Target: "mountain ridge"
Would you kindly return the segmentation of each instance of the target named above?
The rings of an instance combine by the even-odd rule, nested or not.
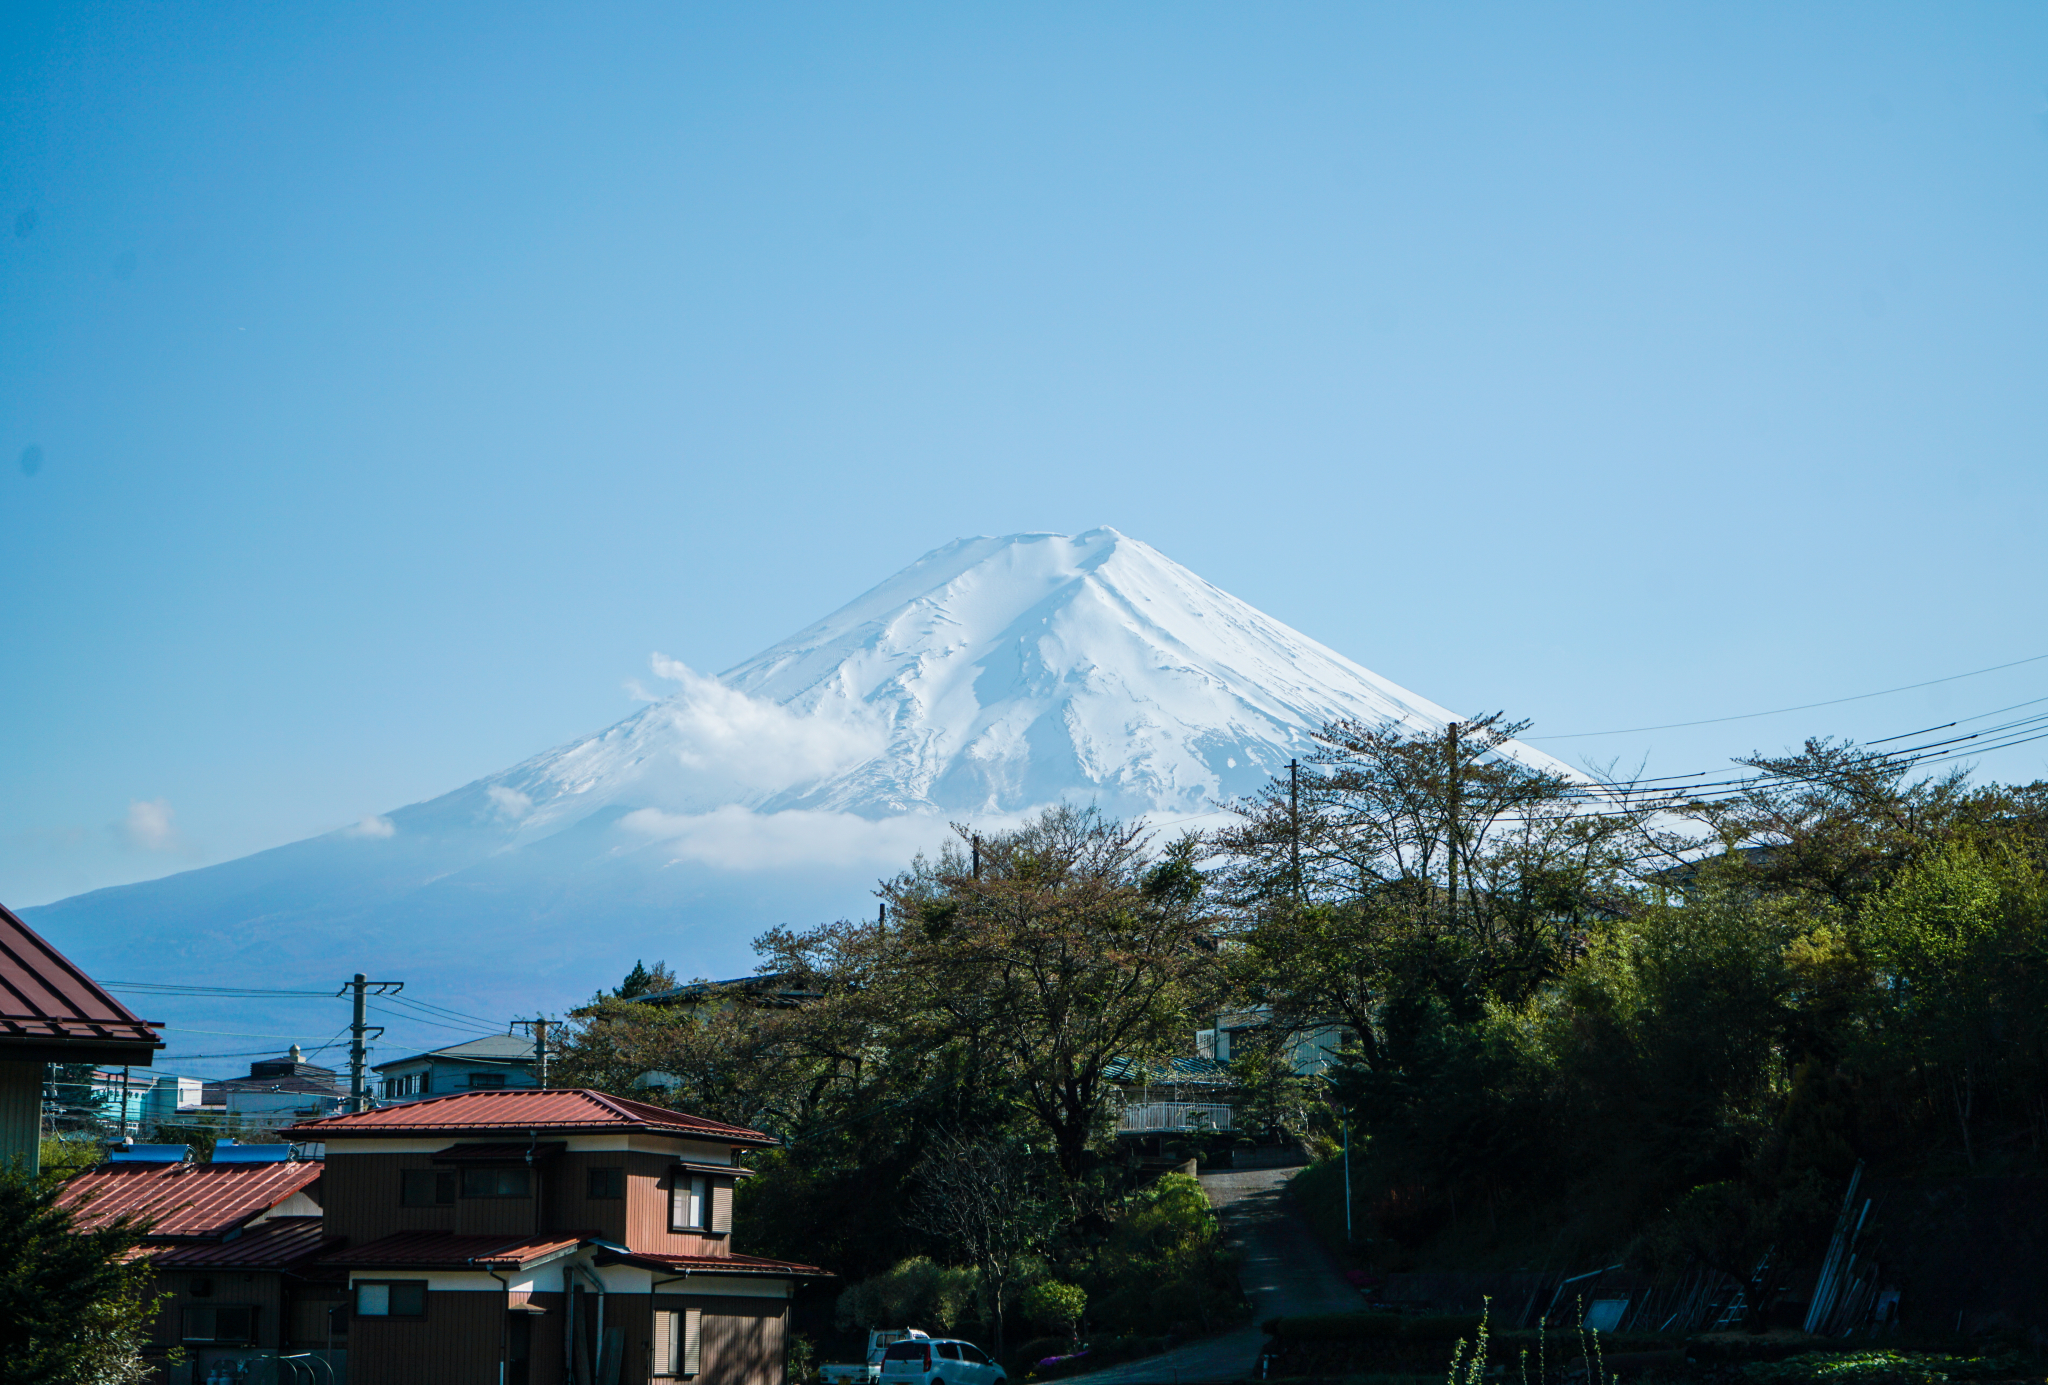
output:
[[[1313,731],[1341,716],[1438,734],[1453,714],[1226,593],[1142,542],[1104,527],[1078,534],[962,538],[932,551],[831,613],[713,678],[657,655],[653,667],[677,689],[616,723],[440,795],[323,835],[159,880],[101,890],[25,911],[91,968],[147,939],[166,973],[208,971],[234,979],[269,974],[283,957],[349,972],[395,966],[522,1002],[610,976],[635,957],[664,957],[684,971],[727,974],[747,968],[746,940],[768,924],[816,922],[943,837],[947,818],[1002,821],[1058,800],[1091,804],[1118,815],[1179,819],[1209,815],[1313,749]],[[1564,767],[1524,745],[1506,752],[1547,769]]]

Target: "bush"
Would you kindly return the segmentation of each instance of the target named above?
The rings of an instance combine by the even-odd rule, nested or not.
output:
[[[1242,1303],[1228,1256],[1222,1249],[1216,1217],[1196,1178],[1174,1172],[1161,1177],[1125,1199],[1084,1282],[1090,1292],[1091,1318],[1098,1326],[1125,1332],[1154,1332],[1181,1324],[1204,1330],[1232,1319]]]
[[[1742,1378],[1758,1385],[1942,1385],[1946,1382],[2011,1376],[2019,1372],[2023,1358],[2017,1353],[1996,1357],[1963,1357],[1891,1351],[1868,1351],[1837,1353],[1808,1353],[1775,1362],[1753,1363],[1742,1367]]]
[[[1032,1286],[1023,1295],[1022,1306],[1025,1316],[1036,1325],[1050,1332],[1063,1333],[1071,1340],[1078,1340],[1082,1317],[1087,1301],[1086,1292],[1078,1286],[1047,1279]]]
[[[840,1330],[911,1327],[948,1332],[964,1319],[977,1316],[979,1277],[974,1270],[942,1266],[922,1256],[906,1259],[888,1271],[853,1284],[839,1295],[834,1323]]]

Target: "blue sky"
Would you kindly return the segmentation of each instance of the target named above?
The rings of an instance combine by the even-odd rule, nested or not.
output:
[[[652,650],[723,669],[957,535],[1116,525],[1298,628],[1449,707],[1534,716],[1537,735],[1692,721],[1845,696],[2048,654],[2041,537],[2048,469],[2048,9],[2035,5],[552,6],[10,6],[0,39],[0,873],[0,900],[18,906],[248,853],[436,794],[625,715]],[[1829,730],[1874,738],[2048,694],[2048,661],[1793,716],[1550,743],[1547,750],[1685,771]],[[2045,741],[1986,763],[2000,777],[2041,777]]]

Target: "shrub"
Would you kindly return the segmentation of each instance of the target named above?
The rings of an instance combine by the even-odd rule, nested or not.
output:
[[[915,1327],[949,1332],[965,1317],[973,1316],[979,1279],[973,1270],[942,1266],[922,1256],[906,1259],[888,1271],[853,1284],[839,1295],[834,1324],[842,1330]]]
[[[1064,1334],[1071,1340],[1078,1340],[1082,1317],[1087,1301],[1086,1292],[1078,1286],[1051,1280],[1047,1280],[1034,1285],[1024,1293],[1022,1305],[1026,1317],[1036,1325],[1050,1332]]]
[[[1221,1245],[1216,1218],[1196,1178],[1174,1172],[1161,1177],[1124,1200],[1085,1282],[1090,1291],[1091,1317],[1098,1326],[1129,1332],[1157,1331],[1180,1323],[1205,1329],[1232,1318],[1241,1301],[1228,1258]]]

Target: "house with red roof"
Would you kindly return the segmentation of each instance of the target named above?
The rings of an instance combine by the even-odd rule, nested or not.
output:
[[[737,1157],[779,1143],[767,1134],[585,1089],[505,1089],[468,1092],[299,1124],[282,1133],[292,1140],[324,1144],[326,1231],[335,1244],[317,1263],[345,1277],[349,1297],[348,1372],[352,1385],[784,1385],[789,1301],[800,1280],[826,1275],[814,1266],[743,1255],[734,1247],[733,1193],[748,1170]]]
[[[202,1382],[253,1358],[311,1353],[329,1356],[344,1342],[346,1277],[318,1263],[322,1254],[339,1246],[325,1229],[320,1196],[323,1166],[315,1161],[190,1164],[183,1146],[140,1146],[67,1181],[60,1199],[84,1230],[124,1217],[147,1221],[150,1231],[134,1254],[149,1259],[156,1274],[156,1291],[168,1295],[154,1321],[147,1355],[161,1363],[175,1347],[182,1350],[184,1363],[159,1377]]]
[[[20,1157],[32,1171],[38,1164],[46,1065],[53,1063],[91,1063],[103,1067],[148,1066],[163,1043],[154,1031],[162,1026],[139,1019],[4,906],[0,906],[0,1162]]]

